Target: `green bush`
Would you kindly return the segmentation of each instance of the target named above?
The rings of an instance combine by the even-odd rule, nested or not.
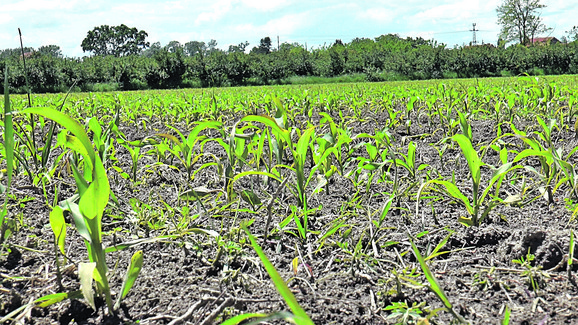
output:
[[[306,49],[298,44],[282,44],[278,50],[246,53],[239,51],[226,52],[216,49],[185,54],[182,50],[170,51],[161,47],[154,52],[124,57],[100,56],[77,58],[64,58],[35,52],[27,60],[28,69],[27,74],[32,92],[61,92],[75,83],[79,89],[93,91],[134,90],[169,88],[239,86],[251,85],[350,82],[367,81],[371,82],[430,79],[511,76],[527,73],[533,75],[578,73],[578,43],[528,47],[516,45],[504,49],[488,45],[448,48],[443,44],[420,38],[401,38],[396,35],[388,34],[373,39],[357,38],[348,43],[336,42],[332,46],[313,49]],[[17,93],[26,93],[26,75],[19,55],[7,55],[0,58],[0,74],[10,65],[10,92]]]

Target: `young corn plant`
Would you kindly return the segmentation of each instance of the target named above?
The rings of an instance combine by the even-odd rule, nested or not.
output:
[[[312,157],[314,161],[314,165],[318,167],[319,172],[317,190],[324,186],[327,193],[329,193],[328,181],[335,172],[340,172],[343,176],[344,164],[342,153],[344,147],[348,145],[352,140],[348,135],[345,129],[338,128],[337,126],[329,114],[323,112],[319,114],[322,116],[321,125],[325,124],[329,126],[329,131],[321,137],[315,137],[316,144],[312,142],[310,146]],[[333,165],[331,155],[335,158],[336,164]]]
[[[114,118],[110,121],[107,127],[103,130],[101,125],[96,116],[89,119],[88,126],[89,130],[93,131],[93,141],[95,148],[96,146],[97,153],[100,157],[102,162],[106,167],[108,161],[111,157],[110,149],[114,149],[113,144],[113,138],[118,132],[118,126],[120,122],[119,113],[120,115],[120,108],[118,108]]]
[[[539,189],[542,193],[548,204],[554,203],[553,194],[554,196],[554,190],[557,186],[553,185],[553,182],[559,172],[557,167],[562,165],[562,169],[571,177],[569,166],[560,162],[561,151],[557,150],[552,146],[551,133],[543,122],[540,124],[545,128],[544,132],[540,133],[540,137],[549,147],[544,146],[537,140],[527,136],[525,132],[517,130],[516,128],[512,126],[515,136],[521,139],[529,148],[518,153],[514,160],[514,163],[526,158],[536,158],[540,163],[540,171],[527,164],[524,168],[538,176],[542,185]],[[540,122],[542,120],[538,118]]]
[[[182,164],[187,172],[188,180],[190,180],[193,172],[192,168],[194,164],[194,156],[193,152],[197,141],[201,140],[198,135],[202,131],[210,128],[218,130],[222,132],[222,123],[215,121],[205,121],[200,123],[194,127],[187,137],[186,137],[179,131],[171,127],[179,136],[179,139],[173,135],[165,133],[157,134],[158,136],[169,140],[174,143],[175,147],[168,149]]]
[[[269,260],[258,243],[256,238],[251,234],[247,228],[244,225],[243,228],[249,239],[251,245],[259,257],[275,286],[293,313],[291,320],[296,324],[311,325],[315,324],[313,322],[298,303],[295,297],[283,279],[273,265]],[[239,324],[236,322],[232,322],[229,324]]]
[[[425,260],[422,256],[419,250],[410,237],[409,239],[415,256],[419,263],[429,284],[428,288],[440,299],[446,308],[454,317],[459,323],[464,324],[468,324],[468,322],[459,314],[453,309],[453,305],[449,300],[442,288],[438,283],[435,277],[431,271]]]
[[[48,108],[30,108],[21,112],[25,114],[36,114],[53,120],[62,126],[74,136],[66,135],[66,146],[81,155],[84,159],[84,174],[80,173],[77,166],[72,165],[74,176],[78,189],[78,204],[74,203],[74,197],[63,202],[63,206],[55,206],[50,214],[50,221],[61,250],[65,228],[63,212],[67,210],[71,213],[77,230],[84,240],[88,251],[89,263],[80,263],[79,268],[82,295],[95,311],[94,294],[91,281],[95,280],[98,293],[104,296],[109,313],[114,314],[120,303],[132,286],[140,271],[143,261],[142,251],[135,253],[128,270],[122,290],[115,305],[113,305],[111,291],[108,280],[108,269],[105,258],[105,250],[102,245],[102,218],[111,194],[108,178],[101,158],[95,151],[84,129],[73,119],[59,111]],[[57,294],[44,301],[39,305],[44,306],[69,298],[76,297],[78,293],[73,292]]]
[[[235,176],[242,172],[243,168],[247,163],[249,149],[252,145],[255,132],[243,133],[248,127],[239,129],[238,127],[239,121],[233,125],[228,137],[224,140],[220,138],[210,138],[202,141],[200,146],[201,150],[208,141],[215,141],[223,148],[226,153],[226,159],[222,159],[214,157],[217,160],[215,161],[220,174],[223,174],[224,184],[224,191],[226,191],[229,202],[233,200],[238,195],[233,190],[232,184]],[[205,165],[200,168],[202,169],[208,166],[210,165]],[[202,151],[201,154],[195,158],[202,156]],[[195,173],[199,172],[198,168]]]
[[[310,182],[315,175],[316,170],[321,166],[319,164],[312,167],[308,175],[305,172],[305,168],[310,139],[315,135],[315,127],[310,127],[299,134],[299,139],[295,145],[291,139],[290,132],[278,126],[277,122],[272,118],[265,116],[260,116],[250,115],[243,118],[241,121],[250,122],[259,122],[271,128],[275,137],[285,142],[291,150],[294,162],[292,166],[280,165],[294,172],[296,176],[296,181],[295,185],[296,191],[295,195],[299,205],[303,212],[302,222],[298,220],[301,218],[295,217],[295,221],[304,229],[304,235],[308,232],[308,216],[307,195],[306,190]],[[323,155],[327,158],[332,151],[327,151]],[[318,161],[323,162],[324,158]]]
[[[460,221],[465,224],[471,226],[479,226],[492,209],[496,206],[498,201],[494,200],[484,207],[485,201],[494,185],[496,185],[496,193],[499,193],[499,189],[503,180],[507,173],[521,166],[512,164],[516,161],[503,164],[497,168],[486,164],[481,161],[477,152],[473,147],[469,138],[462,134],[456,134],[451,139],[458,143],[468,164],[472,185],[472,201],[453,183],[449,181],[438,179],[429,180],[423,184],[418,191],[416,203],[416,215],[418,215],[420,197],[423,191],[428,187],[432,185],[436,185],[448,195],[462,203],[465,207],[470,217],[461,217]],[[485,189],[480,193],[481,179],[481,168],[487,165],[492,171],[492,175]]]
[[[141,155],[141,150],[150,144],[149,139],[138,140],[132,141],[128,141],[123,137],[119,135],[115,140],[126,149],[129,153],[131,157],[131,164],[130,175],[117,166],[112,166],[112,168],[118,172],[123,178],[128,179],[130,178],[135,184],[137,181],[138,162]]]
[[[412,140],[408,146],[407,154],[399,154],[403,159],[396,158],[395,161],[396,165],[401,167],[405,169],[409,174],[410,179],[413,181],[417,180],[418,173],[428,167],[430,165],[424,164],[416,165],[416,144]]]

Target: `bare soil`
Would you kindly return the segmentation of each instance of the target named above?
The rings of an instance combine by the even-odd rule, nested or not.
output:
[[[395,302],[420,305],[421,317],[429,316],[430,324],[448,324],[456,321],[430,289],[408,241],[411,235],[423,255],[427,256],[449,235],[447,242],[439,251],[444,253],[428,261],[431,270],[458,313],[473,324],[500,324],[507,305],[511,310],[511,324],[578,324],[578,288],[575,281],[576,262],[567,273],[570,231],[576,224],[566,203],[567,189],[559,188],[551,205],[541,197],[522,207],[501,205],[494,209],[479,227],[466,227],[458,222],[459,216],[466,216],[465,208],[451,199],[435,201],[425,198],[420,201],[419,215],[415,214],[417,187],[399,199],[378,231],[370,219],[377,220],[392,188],[391,183],[374,180],[370,187],[363,185],[357,190],[349,179],[336,173],[329,185],[329,191],[310,196],[309,207],[321,207],[310,219],[311,232],[306,242],[298,238],[294,222],[279,232],[279,223],[289,215],[297,200],[287,191],[283,191],[272,210],[272,231],[266,240],[263,235],[267,208],[251,213],[251,207],[243,201],[230,207],[240,212],[202,213],[186,226],[215,230],[221,235],[222,249],[217,260],[218,246],[215,239],[205,234],[190,233],[172,238],[133,246],[125,250],[108,254],[111,288],[118,293],[131,256],[137,249],[144,252],[144,266],[135,285],[114,317],[106,314],[106,306],[99,300],[97,310],[93,310],[82,300],[66,300],[49,307],[29,309],[18,321],[33,324],[175,324],[216,324],[235,315],[248,312],[272,313],[288,309],[239,227],[239,221],[255,219],[249,230],[258,237],[266,254],[291,288],[298,301],[316,324],[395,324],[401,319],[390,317],[393,311],[384,309]],[[24,174],[15,178],[9,217],[16,221],[17,229],[7,242],[0,258],[0,317],[42,296],[60,291],[56,275],[54,241],[48,218],[50,212],[42,188],[33,186]],[[171,219],[183,218],[179,212],[171,214],[164,204],[177,210],[188,204],[194,212],[198,205],[177,199],[187,183],[186,170],[160,165],[152,174],[141,168],[155,159],[147,156],[139,162],[138,184],[124,179],[109,168],[110,186],[121,204],[108,207],[103,223],[104,246],[177,233]],[[462,191],[471,193],[471,183],[467,165],[458,146],[448,149],[441,161],[431,144],[441,140],[440,132],[432,133],[439,126],[414,123],[408,133],[404,126],[391,131],[397,148],[406,148],[409,140],[417,142],[418,162],[430,165],[426,170],[438,171],[447,179],[454,178]],[[86,246],[71,226],[67,234],[67,263],[63,268],[62,286],[65,291],[79,290],[76,264],[87,259]],[[493,122],[479,121],[473,123],[474,138],[479,146],[494,140],[496,126]],[[195,177],[190,187],[222,188],[222,181],[214,169],[206,169]],[[368,116],[365,122],[351,124],[353,134],[383,129],[386,116]],[[49,202],[53,201],[54,185],[60,184],[60,199],[66,198],[75,192],[74,179],[64,177],[53,180],[47,191]],[[560,131],[555,134],[555,144],[567,152],[576,145],[573,132]],[[120,129],[133,140],[153,135],[156,130],[139,130],[126,126]],[[116,149],[117,166],[130,170],[130,155],[119,145]],[[322,237],[338,217],[348,225],[322,242]],[[291,260],[300,255],[310,268],[300,267],[296,275]],[[253,190],[265,201],[274,188],[263,186]],[[528,254],[536,256],[527,267],[513,262]],[[494,165],[500,159],[490,149],[483,161]],[[519,129],[532,128],[533,121],[515,121]],[[226,154],[217,146],[204,149],[222,157]],[[512,188],[504,185],[501,199],[515,193]],[[225,199],[218,197],[206,203],[211,208]],[[254,186],[247,180],[236,185],[238,189]],[[483,179],[487,181],[492,172],[484,168]],[[511,146],[522,146],[521,141],[511,138]],[[131,200],[140,202],[141,208],[135,210]],[[355,154],[363,156],[365,149],[360,147]],[[416,323],[417,319],[409,319],[408,324]],[[399,177],[408,177],[401,170]]]

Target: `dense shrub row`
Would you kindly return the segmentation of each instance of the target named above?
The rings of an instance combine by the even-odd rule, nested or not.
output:
[[[578,43],[528,47],[520,46],[511,46],[507,48],[498,48],[488,45],[453,48],[448,48],[435,42],[411,38],[403,39],[391,34],[381,36],[375,39],[356,39],[346,45],[338,41],[330,47],[308,50],[296,44],[282,44],[280,48],[267,53],[224,52],[219,50],[187,56],[182,50],[160,49],[151,56],[60,58],[38,51],[27,57],[28,80],[33,92],[66,91],[75,81],[77,90],[91,91],[113,89],[134,90],[139,89],[255,85],[293,82],[298,77],[333,77],[347,75],[358,75],[369,81],[404,80],[443,78],[461,78],[515,75],[523,73],[536,74],[578,74]],[[22,59],[20,55],[0,59],[0,74],[4,75],[5,66],[10,66],[9,84],[13,92],[22,92],[27,89]]]

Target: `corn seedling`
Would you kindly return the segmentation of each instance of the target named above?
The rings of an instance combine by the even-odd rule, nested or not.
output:
[[[456,320],[463,324],[467,324],[467,321],[460,315],[453,310],[453,306],[443,290],[439,285],[435,277],[432,273],[429,267],[411,238],[409,238],[414,254],[420,265],[429,284],[428,288],[440,299],[448,311],[454,316]]]
[[[84,160],[84,176],[78,171],[77,166],[73,166],[75,180],[78,188],[79,198],[78,205],[70,200],[65,201],[65,207],[55,206],[51,213],[52,224],[59,247],[64,235],[63,228],[63,213],[65,209],[71,213],[78,232],[85,241],[90,262],[80,264],[79,271],[82,295],[95,310],[94,295],[92,288],[92,279],[96,282],[98,292],[104,296],[109,312],[114,314],[115,310],[112,301],[111,292],[108,281],[108,269],[105,258],[105,251],[102,246],[102,219],[105,207],[108,203],[111,192],[106,172],[100,156],[96,154],[85,130],[73,119],[59,111],[47,108],[28,108],[21,113],[36,114],[49,118],[60,124],[75,136],[66,136],[67,140],[66,145],[83,156]],[[124,297],[134,282],[142,265],[142,253],[137,252],[129,269],[121,295]]]
[[[246,116],[240,121],[251,122],[259,122],[271,128],[278,139],[282,139],[285,143],[289,144],[292,154],[294,162],[294,167],[288,166],[285,167],[294,172],[296,176],[296,181],[295,185],[296,191],[296,196],[299,206],[303,212],[302,221],[302,228],[306,235],[308,227],[308,217],[309,211],[307,205],[307,201],[306,188],[315,174],[315,172],[319,165],[314,166],[310,171],[309,175],[305,175],[305,166],[310,139],[314,136],[315,131],[315,127],[308,128],[300,134],[298,142],[295,144],[291,141],[290,132],[278,126],[277,122],[272,118],[264,116]],[[331,151],[323,153],[326,158],[331,152]]]
[[[222,124],[221,122],[213,121],[200,122],[200,123],[194,127],[192,131],[191,131],[186,138],[181,132],[174,128],[169,126],[172,129],[180,136],[178,138],[171,134],[165,133],[156,134],[160,137],[165,138],[174,143],[175,147],[167,149],[182,163],[187,173],[189,181],[193,172],[192,168],[194,163],[193,157],[194,159],[193,151],[194,151],[196,142],[200,140],[198,136],[201,131],[211,128],[218,130],[221,130]]]
[[[443,186],[444,192],[451,197],[456,199],[463,203],[471,218],[463,217],[459,220],[468,225],[479,226],[480,224],[492,209],[496,206],[497,202],[490,202],[484,209],[484,204],[487,196],[495,184],[499,188],[506,174],[512,170],[521,167],[517,165],[513,166],[514,162],[506,163],[497,168],[492,168],[493,171],[492,176],[487,186],[480,195],[481,175],[481,168],[486,165],[480,159],[477,152],[473,147],[469,139],[464,134],[456,134],[451,138],[460,145],[463,154],[467,161],[472,182],[472,200],[470,201],[459,189],[455,184],[449,181],[437,179],[430,180],[422,185],[419,190],[417,195],[416,210],[416,215],[419,215],[419,203],[421,194],[424,189],[432,184]],[[481,209],[483,210],[480,216]]]
[[[257,242],[256,238],[253,237],[247,228],[243,228],[246,233],[253,248],[259,257],[275,286],[293,313],[293,320],[298,324],[303,324],[305,325],[314,324],[312,321],[299,304],[291,291],[287,286],[285,282],[273,265],[269,260]]]

